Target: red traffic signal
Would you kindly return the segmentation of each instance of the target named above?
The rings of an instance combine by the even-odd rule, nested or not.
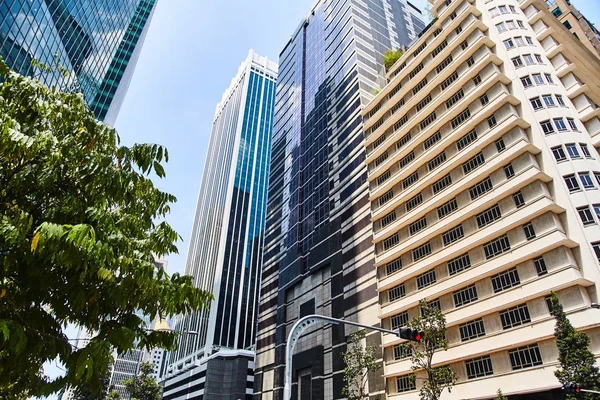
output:
[[[398,335],[400,338],[412,341],[420,342],[424,336],[424,332],[419,331],[414,329],[406,328],[400,328],[398,332]]]
[[[564,390],[568,393],[580,393],[581,391],[581,390],[580,386],[576,383],[569,383],[571,384],[566,384],[561,388]]]

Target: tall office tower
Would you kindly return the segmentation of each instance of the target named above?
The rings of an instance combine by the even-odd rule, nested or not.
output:
[[[388,72],[389,83],[365,109],[365,138],[381,319],[384,328],[397,329],[419,314],[419,301],[425,299],[445,313],[449,349],[434,355],[434,366],[448,365],[458,376],[458,383],[444,399],[492,399],[499,388],[512,399],[558,399],[564,396],[553,373],[558,367],[558,352],[553,335],[556,320],[550,315],[548,296],[555,291],[575,329],[587,332],[591,339],[591,352],[600,353],[600,313],[589,306],[597,299],[600,271],[600,157],[594,145],[600,135],[599,105],[600,61],[551,14],[542,0],[436,0],[432,6],[437,19]],[[411,364],[397,337],[383,334],[387,396],[392,399],[417,399],[422,380],[411,380]]]
[[[262,252],[266,209],[268,176],[270,161],[272,123],[276,89],[277,63],[256,54],[251,50],[216,108],[187,258],[186,274],[193,276],[195,285],[214,294],[215,298],[209,309],[178,319],[174,330],[181,332],[178,350],[172,354],[166,376],[164,399],[204,398],[209,399],[243,399],[252,394],[252,373],[254,366],[254,350],[258,293],[263,256]]]
[[[2,0],[0,4],[0,55],[12,69],[24,75],[33,75],[49,86],[55,86],[63,90],[82,92],[89,106],[99,119],[114,124],[128,87],[156,4],[156,0]],[[32,65],[33,60],[42,63],[53,69],[48,71]]]
[[[579,12],[571,2],[571,0],[547,0],[546,3],[553,15],[557,17],[564,26],[578,38],[581,40],[584,45],[598,57],[600,58],[600,31],[595,25]]]
[[[294,33],[280,55],[280,69],[273,134],[272,166],[270,175],[264,262],[258,328],[255,380],[256,399],[280,399],[283,391],[284,351],[289,328],[301,316],[316,313],[368,323],[376,323],[378,310],[366,169],[364,159],[361,110],[385,83],[382,56],[385,51],[407,46],[424,26],[417,9],[405,0],[319,0]],[[301,399],[340,398],[343,384],[341,353],[345,348],[347,332],[343,326],[325,326],[310,330],[297,344],[294,362],[294,389]],[[380,391],[384,388],[380,378],[371,385],[371,391]],[[378,336],[370,335],[367,340],[377,342]]]

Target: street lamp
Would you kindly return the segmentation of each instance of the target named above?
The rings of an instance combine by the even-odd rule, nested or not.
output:
[[[420,341],[423,337],[423,333],[416,330],[405,328],[401,328],[395,331],[373,326],[366,325],[344,320],[320,315],[309,315],[299,319],[293,326],[288,336],[286,347],[285,370],[284,395],[284,400],[291,400],[292,358],[294,348],[296,343],[305,330],[321,322],[336,324],[343,324],[357,326],[363,328],[392,334],[404,339],[416,341]]]

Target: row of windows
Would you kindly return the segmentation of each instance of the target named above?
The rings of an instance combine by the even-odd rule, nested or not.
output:
[[[554,118],[551,120],[547,120],[540,122],[540,125],[544,134],[549,135],[555,133],[556,131],[560,132],[564,132],[568,131],[567,125],[568,124],[569,128],[573,131],[578,132],[578,128],[573,118],[567,118],[567,123],[565,125],[565,119],[561,117],[559,118]]]
[[[508,352],[512,370],[514,371],[541,365],[543,364],[541,353],[537,344],[524,346],[513,349]],[[466,360],[465,361],[467,379],[473,379],[493,375],[494,373],[491,357],[488,355]],[[397,393],[399,393],[416,390],[416,378],[414,374],[402,375],[396,378]]]
[[[579,151],[579,147],[581,150],[581,154],[587,158],[593,159],[588,147],[587,148],[587,144],[583,143],[575,144],[577,143],[568,143],[563,146],[556,146],[551,149],[557,162],[567,161],[567,153],[570,159],[578,159],[582,158]],[[566,152],[564,150],[566,147]]]
[[[507,39],[503,41],[506,49],[511,49],[519,46],[534,45],[533,41],[532,41],[531,37],[527,36],[518,36],[516,37]],[[540,54],[534,54],[535,58],[538,63],[543,64],[543,61]],[[529,55],[531,59],[531,54],[529,54]]]
[[[583,171],[585,172],[578,172],[579,179],[584,189],[595,189],[596,187],[593,180],[591,176],[591,172]],[[563,177],[569,191],[573,192],[581,190],[579,183],[575,174],[571,174]],[[600,172],[593,172],[596,181],[600,186]]]
[[[520,20],[507,20],[509,21],[498,23],[500,24],[496,24],[496,28],[500,34],[508,29],[512,30],[517,29],[526,29],[522,21]]]
[[[539,73],[534,73],[536,74],[526,75],[520,78],[522,85],[526,88],[532,87],[535,84],[536,85],[555,84],[551,74],[545,73],[543,75]]]
[[[546,108],[550,108],[557,107],[557,104],[563,107],[567,107],[563,99],[562,95],[555,95],[554,97],[550,94],[546,95],[542,95],[541,98],[538,96],[530,99],[530,102],[535,111],[540,110]],[[555,104],[554,98],[556,98],[556,102]]]
[[[543,60],[539,54],[525,54],[522,56],[518,56],[511,58],[512,63],[515,68],[520,68],[526,65],[540,64],[544,64]],[[547,75],[552,79],[550,75],[546,74]],[[533,60],[535,56],[535,61]],[[553,83],[552,81],[548,83]]]
[[[595,204],[591,206],[593,207],[594,212],[593,214],[589,205],[578,207],[577,210],[583,224],[584,225],[590,225],[598,223],[594,218],[594,213],[596,218],[600,221],[600,204]]]
[[[518,14],[517,10],[514,6],[510,5],[506,6],[507,5],[500,5],[499,7],[495,7],[489,10],[491,16],[494,17],[498,16],[501,14],[507,14],[511,13],[514,14]]]

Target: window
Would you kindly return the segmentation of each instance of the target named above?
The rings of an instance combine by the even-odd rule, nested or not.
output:
[[[413,257],[413,261],[416,262],[421,259],[431,254],[431,246],[429,242],[426,243],[417,248],[412,251]]]
[[[389,191],[383,194],[379,199],[379,205],[380,207],[387,202],[393,198],[393,190],[389,190]]]
[[[542,64],[544,64],[544,62],[540,55],[539,54],[535,54],[535,58],[537,62],[537,63]]]
[[[543,109],[543,106],[541,102],[539,97],[536,97],[529,100],[532,106],[534,109],[535,110]]]
[[[531,322],[530,315],[526,304],[522,304],[499,312],[503,329],[505,330]]]
[[[470,188],[469,191],[471,199],[472,200],[474,200],[481,196],[487,192],[493,189],[493,185],[491,179],[488,177],[476,185]]]
[[[457,148],[459,151],[461,150],[477,139],[477,134],[475,130],[472,130],[466,134],[462,137],[456,142]]]
[[[509,4],[509,8],[512,13],[516,14],[517,12],[514,6],[510,5]]]
[[[551,76],[552,75],[545,73],[547,74],[544,74],[545,77],[547,82],[551,84],[555,83],[554,82]]]
[[[424,108],[430,102],[432,98],[431,94],[429,94],[422,100],[418,103],[417,103],[415,107],[417,112]]]
[[[437,131],[437,132],[428,138],[424,143],[424,148],[425,150],[432,146],[438,141],[441,139],[441,135],[440,131]]]
[[[373,143],[373,149],[377,148],[380,145],[386,140],[386,136],[384,133],[383,135],[376,139]]]
[[[449,99],[445,102],[446,107],[447,109],[451,108],[454,104],[464,97],[464,91],[461,89],[456,93]]]
[[[552,9],[552,14],[556,17],[560,17],[558,16],[562,15],[562,11],[560,7],[556,7],[553,11]]]
[[[554,107],[557,105],[555,105],[553,97],[550,95],[545,95],[543,96],[542,96],[545,103],[547,107]]]
[[[544,121],[540,122],[540,125],[545,135],[547,135],[555,132],[553,126],[549,120]]]
[[[387,151],[383,153],[378,157],[377,157],[375,161],[375,165],[376,167],[380,165],[382,163],[388,158],[388,154]]]
[[[581,189],[578,182],[574,174],[564,176],[564,180],[570,192],[573,192]]]
[[[545,83],[541,75],[542,74],[533,74],[532,76],[534,80],[534,82],[538,85],[543,85]]]
[[[504,166],[504,171],[507,179],[513,178],[515,174],[512,164],[507,164],[509,165]]]
[[[459,307],[470,303],[478,300],[477,292],[476,288],[474,284],[473,284],[453,293],[453,297],[455,305],[455,307]]]
[[[399,161],[399,165],[400,169],[404,168],[406,166],[413,160],[414,160],[414,151],[412,151],[409,153]]]
[[[466,40],[461,43],[461,48],[463,51],[467,49],[468,47],[468,43]]]
[[[513,194],[513,200],[515,204],[516,208],[518,208],[522,207],[525,203],[523,196],[521,191],[517,192],[518,193]]]
[[[506,48],[506,49],[510,49],[514,47],[515,47],[514,43],[512,39],[506,39],[508,40],[504,40],[503,42]]]
[[[475,62],[472,56],[468,58],[466,62],[468,67],[472,67],[473,66]]]
[[[525,43],[522,37],[515,37],[514,39],[517,46],[524,46],[525,44]]]
[[[599,262],[600,260],[600,242],[591,243],[598,260]]]
[[[576,208],[583,224],[586,225],[590,225],[595,223],[591,210],[590,210],[589,206],[586,206],[582,207]]]
[[[505,23],[500,23],[496,25],[496,27],[499,33],[501,33],[507,30],[505,25],[503,24]]]
[[[593,207],[595,213],[598,218],[600,219],[600,204],[594,204]]]
[[[446,68],[453,60],[453,59],[452,55],[450,55],[442,61],[436,68],[436,73],[438,74]]]
[[[462,165],[464,175],[466,175],[485,163],[485,159],[482,152],[479,152],[479,153],[464,163]]]
[[[487,243],[483,246],[486,259],[490,259],[507,251],[510,250],[510,243],[507,235],[506,234],[502,236],[491,241]]]
[[[557,162],[565,161],[566,159],[566,155],[562,147],[563,146],[555,146],[557,147],[553,147],[552,150],[554,156]]]
[[[515,68],[520,68],[524,66],[523,62],[520,56],[518,56],[511,59],[513,64]]]
[[[490,356],[482,356],[484,357],[479,357],[465,361],[465,364],[467,372],[467,378],[472,379],[485,376],[493,375],[493,371],[492,364]]]
[[[398,360],[406,358],[412,356],[412,348],[408,346],[405,346],[401,344],[398,344],[394,346],[394,360]]]
[[[563,119],[564,118],[554,118],[553,120],[556,127],[559,132],[568,130],[567,129],[567,128]]]
[[[531,37],[525,36],[525,39],[528,45],[534,45],[534,44]],[[517,21],[519,24],[522,29],[523,27],[523,25],[521,21]]]
[[[570,157],[573,158],[580,158],[580,154],[579,154],[577,146],[573,143],[569,144],[566,144],[565,147],[566,147]]]
[[[596,180],[599,184],[600,186],[600,173],[596,172],[594,172],[594,176],[596,177]]]
[[[498,152],[499,153],[500,153],[506,149],[505,142],[504,144],[503,138],[499,138],[501,139],[496,140],[495,143],[496,148]]]
[[[405,286],[404,284],[401,284],[389,289],[388,294],[388,298],[390,302],[396,300],[405,296],[406,295]]]
[[[445,161],[446,161],[446,155],[444,151],[430,161],[428,163],[428,167],[429,171],[432,171],[440,165]]]
[[[587,146],[587,144],[583,143],[579,143],[579,145],[581,148],[582,152],[586,158],[593,158]]]
[[[420,90],[426,86],[428,82],[427,78],[425,78],[417,84],[412,90],[412,92],[413,96],[419,92]]]
[[[389,275],[397,271],[401,270],[403,265],[401,257],[400,257],[390,262],[386,263],[386,274]]]
[[[449,173],[432,185],[434,194],[436,194],[441,191],[452,183],[451,175]]]
[[[458,74],[456,71],[451,75],[439,85],[442,91],[446,89],[449,86],[457,79],[458,79]]]
[[[467,107],[467,109],[460,113],[458,116],[451,120],[451,123],[452,129],[456,129],[459,126],[464,122],[470,118],[471,114],[470,115],[470,111]]]
[[[528,76],[524,76],[526,77],[522,77],[521,80],[522,83],[525,88],[531,87],[533,84],[530,77]]]
[[[514,30],[512,29],[516,29],[516,26],[514,21],[512,20],[508,21],[507,20],[507,25],[509,29]]]
[[[509,355],[511,363],[512,369],[515,370],[541,365],[543,364],[538,344],[533,345],[525,346],[509,351]]]
[[[594,188],[593,180],[591,178],[589,173],[587,172],[581,172],[577,174],[579,174],[579,177],[584,188],[588,189],[593,188]]]
[[[518,285],[520,284],[519,276],[516,268],[512,268],[508,270],[498,274],[492,276],[491,280],[494,292],[497,293]]]
[[[501,218],[501,210],[497,204],[480,213],[476,217],[477,224],[480,229],[484,227]]]
[[[544,258],[540,256],[533,259],[534,263],[538,276],[542,276],[548,273],[547,267]]]
[[[377,184],[378,186],[382,185],[385,181],[391,177],[391,172],[389,169],[387,170],[377,178]]]
[[[406,326],[409,320],[408,312],[406,311],[392,317],[391,320],[391,326],[392,330],[395,330],[400,328]]]
[[[416,390],[416,380],[414,374],[407,374],[409,375],[400,376],[396,378],[397,390],[398,393],[401,393],[413,390]]]
[[[519,27],[520,28],[524,29],[525,28],[523,22],[519,20],[516,21]]]
[[[530,240],[536,237],[535,231],[533,226],[531,222],[524,225],[523,226],[524,231],[526,238],[526,240]]]
[[[475,320],[465,323],[459,325],[459,330],[462,342],[467,341],[480,337],[485,336],[485,330],[482,318],[480,318]]]
[[[381,218],[381,226],[382,228],[388,225],[394,221],[395,221],[396,217],[396,213],[395,210],[394,210]]]
[[[396,245],[399,243],[399,238],[397,233],[389,237],[383,241],[383,249],[386,250],[387,250]]]
[[[557,102],[559,105],[565,107],[566,105],[563,99],[562,95],[555,95]]]
[[[419,177],[418,175],[418,171],[415,171],[414,173],[410,175],[405,179],[402,182],[403,189],[406,189],[417,181]]]
[[[422,203],[423,199],[422,198],[422,194],[420,193],[410,199],[406,202],[406,210],[407,212],[418,206],[418,205]]]
[[[478,86],[482,81],[482,80],[479,74],[477,75],[472,79],[474,86]]]
[[[531,54],[526,54],[524,55],[523,56],[524,60],[527,65],[531,65],[534,64],[533,58],[532,58]]]
[[[471,267],[471,262],[468,253],[462,255],[450,260],[447,262],[448,272],[450,276],[454,275],[462,271]]]
[[[487,122],[490,129],[496,126],[497,122],[494,114],[491,115],[491,116],[487,118]]]
[[[416,277],[417,286],[418,290],[420,290],[433,284],[436,282],[436,274],[434,269],[431,270],[426,272]]]
[[[484,106],[489,103],[489,99],[487,95],[488,94],[485,94],[481,96],[479,100],[480,100],[481,105]]]
[[[420,122],[420,129],[423,130],[434,121],[435,121],[437,117],[435,111],[430,114],[424,119]]]
[[[458,207],[456,199],[454,198],[441,206],[437,208],[438,218],[441,219],[455,211]]]
[[[456,35],[458,36],[462,31],[463,30],[462,25],[459,25],[455,30]]]
[[[443,240],[444,246],[447,246],[451,244],[464,237],[464,231],[462,225],[458,225],[442,234],[442,238]]]
[[[505,14],[509,13],[509,12],[506,6],[502,5],[498,7],[500,12],[500,13]]]
[[[426,217],[422,217],[422,218],[414,222],[409,225],[409,235],[413,235],[426,228],[427,226],[427,221]]]
[[[553,308],[552,304],[551,297],[552,296],[548,295],[544,297],[544,299],[546,303],[547,308],[550,314],[552,312]]]
[[[567,118],[567,121],[572,131],[578,131],[577,125],[576,124],[573,118]]]
[[[569,21],[564,21],[563,24],[566,28],[570,30],[571,28],[572,30],[572,26]]]
[[[409,142],[411,138],[411,134],[409,133],[408,133],[399,140],[396,143],[396,147],[397,149],[401,149],[405,144]]]

